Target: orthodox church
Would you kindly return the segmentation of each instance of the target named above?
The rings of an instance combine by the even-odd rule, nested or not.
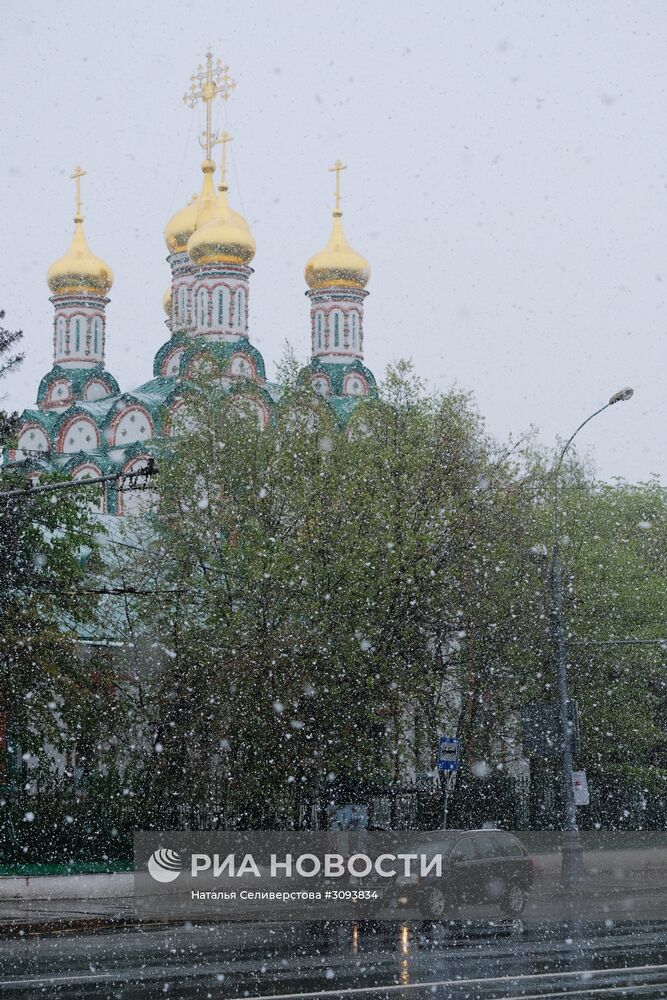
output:
[[[43,473],[57,471],[77,480],[118,473],[118,477],[145,468],[160,439],[177,432],[179,413],[198,367],[210,359],[217,363],[224,389],[234,402],[255,413],[260,426],[268,426],[279,389],[267,380],[263,356],[251,343],[249,327],[249,297],[255,242],[246,220],[229,205],[226,160],[229,134],[212,135],[212,108],[216,98],[227,100],[235,86],[228,70],[209,53],[194,75],[184,100],[191,108],[202,102],[207,113],[200,194],[171,218],[164,231],[172,280],[163,298],[169,337],[154,356],[153,377],[135,389],[121,391],[118,381],[105,367],[105,348],[108,334],[106,312],[113,281],[112,269],[89,249],[81,209],[81,168],[75,169],[76,205],[72,242],[67,252],[48,269],[47,278],[53,309],[53,366],[40,382],[35,406],[22,412],[16,448],[9,451],[8,462],[36,479]],[[331,170],[336,174],[336,197],[329,243],[306,263],[305,272],[311,319],[311,358],[302,375],[331,408],[343,428],[360,399],[377,394],[375,377],[364,365],[364,303],[370,272],[368,262],[350,247],[344,235],[340,202],[340,175],[344,165],[339,160]],[[102,505],[105,513],[122,515],[141,511],[135,494],[108,483]],[[216,144],[221,150],[219,173],[212,157]]]

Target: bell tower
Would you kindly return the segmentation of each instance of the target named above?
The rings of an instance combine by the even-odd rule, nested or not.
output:
[[[343,231],[341,201],[341,173],[347,167],[338,159],[330,169],[336,176],[332,231],[327,245],[306,263],[305,278],[310,289],[305,293],[310,300],[311,334],[311,384],[316,391],[326,397],[364,396],[376,391],[375,381],[372,375],[363,365],[364,333],[364,301],[368,294],[365,287],[370,277],[370,267],[367,260],[350,246]]]
[[[75,182],[75,204],[74,231],[69,250],[48,269],[47,282],[52,294],[50,300],[54,308],[53,327],[53,369],[41,382],[37,403],[43,409],[62,409],[77,400],[94,401],[119,390],[116,381],[105,370],[105,349],[107,328],[106,307],[110,301],[107,295],[113,283],[112,269],[91,251],[85,236],[80,182],[87,173],[78,165],[71,177]]]

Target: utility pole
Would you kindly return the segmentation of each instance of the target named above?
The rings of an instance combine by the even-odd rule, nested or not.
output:
[[[571,444],[581,429],[599,414],[616,403],[630,399],[633,394],[632,388],[625,388],[612,396],[608,402],[583,421],[569,438],[561,451],[553,472],[552,551],[549,573],[550,615],[550,633],[557,678],[561,739],[560,763],[564,809],[563,828],[566,834],[562,855],[562,883],[568,888],[573,888],[584,874],[583,850],[578,831],[573,783],[572,725],[568,716],[567,653],[563,606],[562,565],[560,554],[560,515],[559,478],[564,458]]]

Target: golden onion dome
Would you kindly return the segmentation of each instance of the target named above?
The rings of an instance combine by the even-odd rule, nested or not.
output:
[[[163,296],[163,306],[165,311],[168,316],[171,316],[172,310],[172,288],[170,285],[166,290]]]
[[[168,222],[164,232],[166,245],[171,253],[180,253],[185,252],[188,240],[194,231],[196,224],[199,196],[195,194],[190,202],[183,208],[174,214]]]
[[[367,260],[351,248],[344,234],[341,219],[342,215],[341,211],[334,211],[332,232],[326,247],[311,257],[305,268],[305,280],[311,289],[333,286],[364,288],[370,277],[370,266]]]
[[[48,269],[46,282],[54,295],[83,292],[101,295],[106,295],[113,283],[113,273],[110,267],[90,250],[84,234],[82,216],[78,214],[74,217],[75,229],[71,244],[67,252]]]
[[[170,219],[164,231],[165,240],[170,253],[181,253],[186,251],[188,242],[198,225],[202,224],[210,215],[216,201],[216,195],[213,179],[215,168],[214,162],[206,158],[202,163],[203,181],[200,195],[194,195],[190,202]]]
[[[227,197],[227,188],[223,185],[214,204],[203,211],[195,231],[188,241],[187,250],[192,261],[197,265],[215,263],[249,264],[256,252],[256,244],[245,219],[237,212],[230,208]]]
[[[214,213],[217,199],[213,178],[215,170],[215,164],[213,160],[209,159],[205,159],[202,163],[201,167],[203,176],[202,188],[197,203],[197,212],[195,222],[195,229],[204,225],[211,218]]]

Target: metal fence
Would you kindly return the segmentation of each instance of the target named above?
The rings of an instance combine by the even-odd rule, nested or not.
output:
[[[0,800],[0,864],[103,861],[108,862],[131,858],[133,833],[137,829],[223,830],[246,829],[327,829],[337,809],[350,803],[362,805],[370,828],[438,830],[443,822],[443,794],[437,780],[396,785],[370,786],[361,784],[331,787],[318,793],[308,789],[289,789],[279,802],[248,802],[228,796],[222,802],[192,803],[180,800],[152,803],[117,789],[90,788],[84,793],[62,783],[52,783],[31,796],[21,791]],[[558,773],[543,769],[531,778],[498,773],[481,780],[461,772],[449,798],[448,827],[469,829],[492,826],[508,829],[555,830],[561,828],[562,808]],[[667,830],[667,796],[634,785],[626,779],[607,775],[589,776],[591,804],[577,812],[582,830]]]

